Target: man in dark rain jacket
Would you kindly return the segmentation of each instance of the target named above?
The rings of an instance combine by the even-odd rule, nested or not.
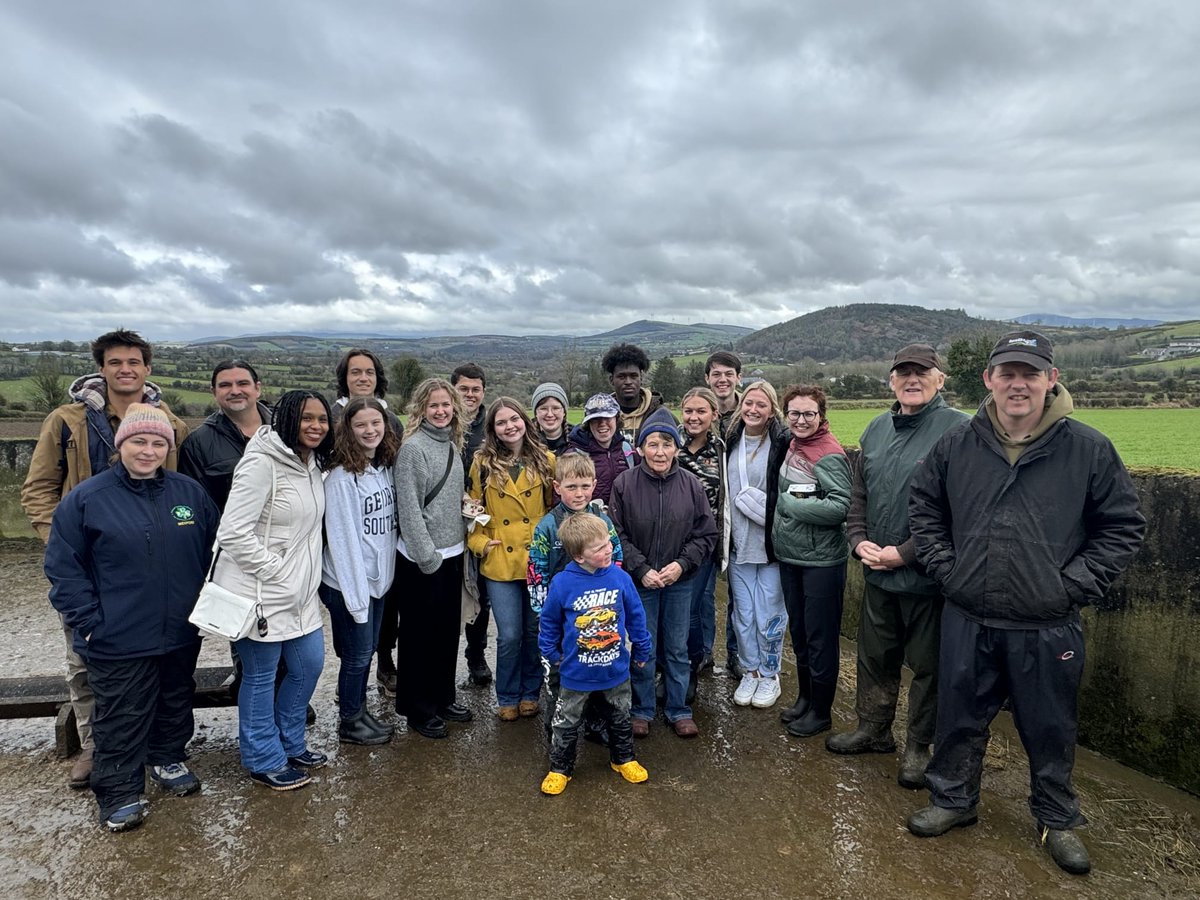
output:
[[[1100,599],[1140,546],[1146,526],[1132,482],[1111,442],[1098,431],[1069,418],[1073,401],[1058,380],[1050,341],[1035,331],[1007,333],[993,348],[984,380],[991,393],[969,425],[942,436],[912,481],[909,520],[918,559],[944,592],[935,752],[927,773],[931,804],[908,817],[908,829],[928,838],[975,822],[989,725],[1006,698],[1011,701],[1014,721],[1030,761],[1031,789],[1029,804],[1051,856],[1063,870],[1081,875],[1091,869],[1087,850],[1073,829],[1086,822],[1071,783],[1077,728],[1077,696],[1085,659],[1079,608]]]

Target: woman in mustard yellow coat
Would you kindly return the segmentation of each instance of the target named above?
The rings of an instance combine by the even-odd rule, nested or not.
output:
[[[537,644],[538,620],[530,605],[526,585],[529,547],[535,527],[553,505],[554,455],[547,450],[521,405],[510,397],[500,397],[491,404],[486,415],[484,443],[471,462],[470,495],[482,504],[491,521],[485,526],[476,528],[468,538],[468,547],[480,560],[480,572],[487,582],[487,590],[497,628],[496,688],[500,719],[508,721],[537,714],[542,675]]]

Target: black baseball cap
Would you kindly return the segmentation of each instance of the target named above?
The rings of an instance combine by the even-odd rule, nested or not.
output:
[[[1043,371],[1053,368],[1053,345],[1047,337],[1037,332],[1028,330],[1011,332],[1001,337],[994,346],[989,356],[988,364],[989,368],[1005,363],[1016,362],[1024,363]]]
[[[925,343],[912,343],[902,348],[895,354],[890,372],[903,365],[910,364],[926,369],[936,368],[940,370],[944,369],[940,358],[936,350],[932,345]]]

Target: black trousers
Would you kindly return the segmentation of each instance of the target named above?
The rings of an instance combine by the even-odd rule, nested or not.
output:
[[[392,650],[397,646],[400,596],[407,589],[407,585],[396,578],[385,596],[382,616],[376,650],[378,657],[377,670],[386,672],[392,669]],[[397,572],[403,558],[402,554],[397,553]]]
[[[468,662],[483,661],[487,645],[487,637],[490,618],[490,603],[487,591],[486,581],[481,574],[477,580],[479,595],[479,613],[474,621],[464,626],[463,630],[466,637],[464,655]]]
[[[402,556],[398,563],[397,580],[406,585],[399,601],[399,625],[397,649],[397,686],[396,711],[414,721],[423,722],[437,716],[437,711],[455,702],[455,679],[461,616],[463,561],[460,555],[445,560],[434,574],[423,574],[417,565]]]
[[[1055,829],[1067,829],[1086,823],[1071,783],[1077,730],[1077,697],[1084,666],[1084,637],[1079,619],[1061,626],[1015,630],[990,627],[973,622],[947,603],[942,619],[936,747],[927,775],[933,805],[962,811],[978,804],[983,760],[989,735],[989,727],[1005,699],[1010,699],[1013,718],[1030,764],[1030,811],[1040,824]]]
[[[906,659],[914,674],[908,695],[908,738],[916,743],[929,744],[934,741],[937,715],[937,681],[939,642],[943,601],[940,594],[914,594],[889,591],[867,582],[861,607],[857,654],[857,689],[856,710],[860,720],[890,726],[894,720],[901,679],[901,668]]]
[[[113,660],[88,658],[87,663],[88,674],[96,699],[94,722],[95,754],[91,782],[103,821],[122,806],[138,799],[145,786],[144,766],[183,762],[186,758],[186,746],[194,731],[193,703],[195,687],[194,674],[200,647],[200,641],[164,655]]]
[[[796,659],[799,677],[809,676],[814,684],[836,685],[840,666],[840,632],[846,571],[845,563],[827,567],[801,566],[780,562],[779,568],[791,642]]]

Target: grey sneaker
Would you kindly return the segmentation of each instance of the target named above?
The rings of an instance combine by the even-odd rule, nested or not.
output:
[[[201,789],[201,783],[197,776],[189,770],[185,763],[180,762],[159,766],[152,766],[150,772],[151,779],[164,790],[176,796],[185,796],[195,793]]]

